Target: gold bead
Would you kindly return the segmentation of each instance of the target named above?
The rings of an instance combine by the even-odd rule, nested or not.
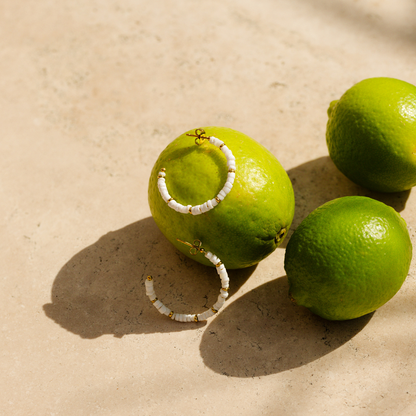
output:
[[[235,169],[231,168],[227,171],[230,173],[234,173],[237,171]]]
[[[229,287],[225,287],[227,288],[221,288],[222,290],[227,292],[229,289]]]
[[[216,267],[220,267],[223,263],[221,261],[217,263],[216,266]]]
[[[188,210],[189,213],[192,214],[192,208],[191,206]]]
[[[225,143],[223,143],[219,146],[219,150],[220,148],[221,150],[224,145],[225,147]]]
[[[214,313],[215,314],[219,311],[213,308],[215,307],[213,307],[211,308],[211,309]]]
[[[157,296],[155,299],[151,300],[152,303],[154,303],[158,300]]]
[[[148,277],[147,275],[147,280],[152,281],[153,279],[151,275],[149,275]]]
[[[221,201],[218,197],[215,197],[215,200],[217,201],[218,205]]]
[[[173,313],[175,312],[171,311],[168,316],[169,318],[173,318],[171,317],[175,314]]]
[[[166,172],[166,168],[161,168],[162,173],[163,172]]]
[[[158,180],[159,179],[163,177],[161,174],[158,174],[157,178],[158,176]]]
[[[174,198],[170,198],[167,200],[167,204],[173,200],[174,200]]]
[[[194,316],[194,322],[198,322],[199,320],[198,321],[198,316],[196,313]]]

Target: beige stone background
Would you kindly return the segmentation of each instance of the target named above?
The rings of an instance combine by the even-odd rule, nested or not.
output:
[[[158,278],[156,287],[166,303],[178,309],[203,311],[218,296],[217,274],[176,252],[156,227],[147,204],[147,183],[154,161],[167,144],[184,131],[206,125],[220,125],[242,131],[270,149],[288,172],[297,195],[293,230],[308,213],[326,201],[342,195],[368,195],[388,203],[402,213],[415,243],[416,208],[414,192],[390,195],[373,194],[349,182],[328,159],[325,139],[327,104],[363,78],[388,75],[416,84],[416,2],[412,0],[101,0],[1,0],[0,5],[0,161],[1,223],[0,258],[1,270],[0,415],[143,415],[416,415],[416,296],[415,263],[400,293],[374,314],[354,321],[339,323],[325,321],[290,303],[283,264],[284,246],[254,268],[230,272],[232,291],[224,311],[204,324],[179,324],[159,315],[145,296],[143,277],[150,273]]]

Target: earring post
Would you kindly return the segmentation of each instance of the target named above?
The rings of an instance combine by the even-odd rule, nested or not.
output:
[[[178,238],[177,237],[177,241],[178,241],[190,247],[195,248],[195,246],[190,243],[184,241]]]
[[[177,238],[177,242],[178,241],[190,247],[191,247],[190,252],[191,255],[196,255],[197,252],[199,252],[203,254],[206,252],[204,248],[202,246],[202,242],[199,240],[194,240],[193,244],[184,241]]]
[[[187,136],[196,137],[195,142],[197,145],[201,145],[204,140],[209,140],[209,137],[203,135],[207,133],[202,129],[199,128],[195,130],[195,134],[186,134]],[[199,143],[198,141],[199,139]]]

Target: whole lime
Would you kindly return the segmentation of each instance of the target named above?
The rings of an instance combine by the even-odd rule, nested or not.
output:
[[[191,243],[196,239],[200,240],[204,248],[218,256],[227,268],[243,268],[256,264],[273,252],[286,236],[293,219],[294,211],[294,193],[289,177],[274,155],[259,143],[242,133],[229,128],[217,127],[203,127],[206,136],[213,136],[225,142],[235,157],[236,171],[233,187],[226,197],[214,209],[199,215],[183,214],[171,209],[165,202],[160,193],[157,185],[158,173],[162,168],[166,169],[165,182],[170,195],[181,205],[197,205],[215,197],[226,183],[228,171],[227,160],[222,151],[207,140],[198,145],[196,139],[186,134],[194,134],[194,130],[184,133],[168,145],[161,153],[154,166],[149,180],[148,199],[152,215],[157,225],[170,242],[186,255],[191,256],[189,248],[176,239]],[[211,262],[202,255],[190,257],[204,264],[212,266]]]
[[[392,78],[381,77],[366,79],[356,84],[344,93],[338,101],[332,101],[327,112],[329,117],[327,125],[326,139],[330,157],[339,170],[355,183],[374,191],[385,192],[397,192],[407,190],[416,185],[416,87],[404,81]]]
[[[412,246],[405,222],[393,208],[371,198],[355,196],[337,198],[326,203],[315,210],[304,219],[289,240],[285,255],[285,266],[290,288],[290,296],[295,303],[306,307],[319,316],[331,320],[346,320],[356,318],[374,311],[393,297],[403,284],[408,272],[412,256]]]

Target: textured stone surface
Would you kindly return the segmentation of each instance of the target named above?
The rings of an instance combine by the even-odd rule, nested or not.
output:
[[[329,103],[362,78],[388,75],[416,84],[415,1],[281,0],[126,1],[30,0],[23,2],[3,0],[0,9],[1,234],[0,247],[2,312],[0,413],[7,415],[213,415],[414,415],[416,411],[416,364],[414,344],[416,333],[416,287],[414,263],[402,289],[390,302],[370,316],[344,323],[326,322],[291,304],[287,297],[287,282],[283,268],[284,246],[253,269],[231,272],[231,295],[220,315],[204,324],[179,324],[159,315],[145,296],[143,276],[154,274],[157,292],[167,305],[182,311],[201,311],[217,297],[219,282],[214,272],[177,253],[154,225],[147,204],[147,182],[154,161],[167,144],[184,131],[204,125],[220,125],[240,130],[269,148],[289,173],[297,196],[294,229],[309,212],[328,200],[344,195],[370,195],[395,207],[406,220],[415,244],[416,213],[414,192],[390,195],[373,194],[349,182],[329,160],[325,142],[326,111]]]

